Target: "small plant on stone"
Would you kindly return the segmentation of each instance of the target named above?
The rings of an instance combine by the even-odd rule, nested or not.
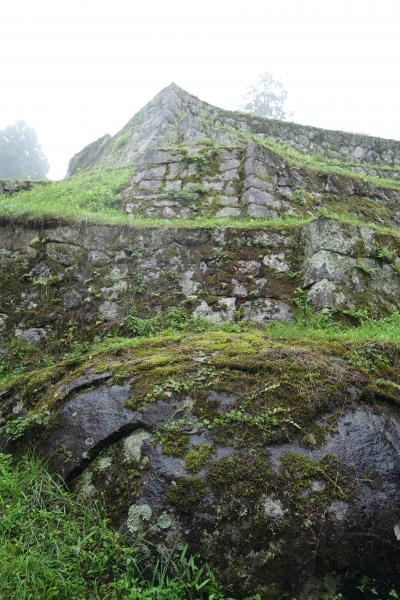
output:
[[[290,279],[295,279],[299,277],[301,275],[301,271],[287,271],[286,274]]]
[[[395,259],[397,255],[397,250],[394,250],[388,247],[380,245],[381,244],[376,243],[374,247],[376,257],[384,261],[389,262],[393,262]]]
[[[137,259],[141,259],[143,255],[141,251],[137,250],[133,250],[131,253],[131,257]]]
[[[135,337],[146,337],[157,334],[162,328],[161,316],[157,314],[150,318],[142,318],[137,315],[137,309],[135,305],[133,305],[130,310],[126,320],[126,326],[130,334]]]
[[[239,308],[235,310],[233,315],[234,317],[234,322],[237,323],[243,320],[244,314],[243,309],[241,308]]]
[[[166,275],[169,281],[171,281],[171,283],[176,284],[178,283],[180,279],[180,275],[175,271],[171,271],[171,270],[166,272]]]
[[[295,290],[294,304],[298,307],[301,317],[304,322],[308,322],[311,317],[313,313],[312,309],[309,303],[307,291],[300,287]]]
[[[373,275],[374,269],[370,267],[361,260],[362,259],[357,258],[356,261],[356,268],[362,272],[370,277]]]
[[[34,426],[42,426],[47,424],[50,419],[50,412],[47,404],[41,407],[37,410],[28,412],[27,414],[21,417],[7,421],[5,427],[6,436],[13,441],[20,439],[26,432]]]
[[[307,201],[305,195],[304,189],[300,187],[298,187],[294,189],[293,195],[293,199],[294,203],[300,206],[304,206],[305,205]]]
[[[86,349],[86,344],[83,343],[76,340],[74,340],[71,344],[70,350],[63,355],[64,360],[68,362],[75,362],[81,359]]]
[[[168,309],[165,315],[165,323],[166,327],[178,331],[183,331],[187,330],[189,322],[191,321],[191,317],[188,314],[183,308],[179,307],[173,307]]]
[[[145,293],[146,289],[143,279],[142,275],[140,273],[136,272],[132,274],[132,278],[134,283],[134,290],[135,294],[142,295]]]

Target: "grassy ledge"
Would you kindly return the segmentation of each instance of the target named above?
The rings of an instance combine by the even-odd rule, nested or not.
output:
[[[77,221],[88,221],[97,223],[126,224],[127,218],[119,208],[119,192],[126,187],[133,173],[131,168],[120,168],[86,172],[70,178],[55,182],[45,186],[35,186],[31,190],[23,191],[13,196],[0,195],[0,218],[22,217],[42,219],[53,218],[72,222]]]
[[[222,130],[233,136],[243,143],[255,143],[275,153],[291,165],[306,168],[318,174],[333,175],[343,176],[377,186],[377,187],[400,191],[400,181],[375,175],[371,175],[355,170],[371,167],[382,173],[389,172],[398,172],[398,168],[382,165],[378,165],[367,163],[357,163],[350,161],[342,161],[331,159],[321,155],[302,152],[291,146],[278,142],[272,138],[244,131],[238,131],[233,127],[229,125],[224,125],[219,127]]]
[[[203,343],[207,346],[212,345],[214,339],[227,339],[227,343],[247,352],[247,344],[256,347],[267,342],[292,340],[306,346],[335,343],[355,347],[366,344],[389,344],[400,349],[400,313],[396,312],[383,318],[376,320],[361,316],[359,325],[350,326],[336,320],[329,314],[313,314],[308,308],[299,311],[295,319],[289,322],[272,322],[262,329],[258,324],[244,323],[225,323],[213,324],[206,320],[191,317],[179,309],[174,309],[171,318],[165,318],[160,313],[148,318],[132,317],[129,326],[131,337],[109,337],[92,344],[76,342],[72,350],[59,359],[48,355],[20,356],[21,364],[4,364],[0,370],[0,391],[19,384],[30,386],[30,381],[36,381],[37,376],[41,379],[53,374],[57,377],[72,367],[77,368],[87,363],[92,365],[94,361],[103,361],[105,365],[120,353],[134,351],[139,354],[155,353],[169,346],[183,343],[196,346]]]
[[[362,167],[362,164],[329,159],[320,155],[302,153],[294,148],[277,142],[272,139],[261,138],[255,135],[253,140],[260,145],[276,153],[293,165],[305,167],[320,174],[345,176],[345,177],[357,180],[380,187],[400,191],[400,181],[393,179],[360,173],[354,170],[354,167]],[[380,169],[383,173],[385,169]],[[367,162],[365,166],[369,166]]]

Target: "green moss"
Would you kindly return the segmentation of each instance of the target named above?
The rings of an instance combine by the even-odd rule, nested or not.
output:
[[[280,477],[282,489],[284,489],[289,497],[295,519],[301,523],[301,527],[304,528],[304,523],[319,523],[326,510],[335,499],[346,503],[351,499],[354,493],[354,474],[343,466],[334,456],[326,455],[320,461],[315,461],[301,454],[288,453],[282,457],[282,472]]]
[[[205,495],[205,485],[202,479],[193,476],[179,479],[171,485],[166,495],[168,501],[176,510],[182,514],[189,514],[197,507]]]
[[[398,317],[392,316],[378,322],[368,321],[368,325],[319,329],[312,322],[306,325],[292,324],[270,326],[264,332],[244,325],[236,331],[212,330],[197,334],[179,333],[145,339],[110,339],[90,347],[83,346],[60,362],[19,375],[14,372],[10,381],[7,370],[4,374],[4,386],[12,386],[12,393],[21,398],[27,410],[36,412],[40,406],[48,405],[50,412],[65,401],[66,395],[57,391],[61,385],[66,389],[78,377],[87,373],[109,373],[108,384],[121,383],[133,378],[131,396],[127,403],[128,408],[143,410],[153,402],[190,399],[190,412],[185,410],[176,423],[167,423],[163,435],[170,432],[163,442],[167,451],[184,455],[182,434],[193,427],[209,429],[212,442],[258,451],[264,444],[288,440],[299,431],[307,442],[307,435],[314,433],[315,421],[319,414],[353,405],[352,395],[347,392],[358,381],[355,374],[363,369],[365,379],[359,384],[379,393],[373,382],[379,379],[399,383],[398,372],[400,343]],[[218,397],[222,393],[230,401],[225,406]],[[392,340],[390,345],[374,340]]]
[[[186,456],[186,469],[191,473],[196,473],[202,468],[214,451],[212,444],[202,444],[195,447],[188,452]]]
[[[223,495],[229,489],[229,497],[236,498],[247,498],[258,497],[262,492],[266,492],[273,479],[273,474],[267,464],[266,459],[256,455],[252,456],[248,455],[244,456],[230,456],[222,458],[210,465],[207,470],[207,484],[219,495]]]
[[[179,457],[183,457],[188,453],[189,436],[186,434],[171,431],[167,431],[162,434],[161,439],[161,444],[162,450],[164,454]]]

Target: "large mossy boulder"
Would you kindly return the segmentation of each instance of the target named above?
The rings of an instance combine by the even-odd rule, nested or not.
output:
[[[185,542],[215,569],[226,590],[237,597],[258,592],[262,598],[282,599],[319,590],[349,591],[364,575],[388,584],[400,584],[398,561],[400,546],[400,423],[399,350],[387,344],[271,340],[266,334],[254,331],[233,333],[216,331],[199,334],[162,337],[146,341],[124,340],[104,342],[86,354],[21,377],[2,391],[3,448],[17,455],[33,446],[86,502],[102,497],[112,522],[134,541],[144,538],[155,543],[158,553]]]

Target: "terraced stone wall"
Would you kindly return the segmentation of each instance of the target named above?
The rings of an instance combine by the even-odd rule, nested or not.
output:
[[[149,152],[159,149],[169,144],[194,143],[211,135],[220,144],[233,144],[238,141],[240,134],[245,132],[259,135],[293,147],[304,152],[357,163],[361,166],[380,165],[393,166],[400,165],[400,142],[358,134],[328,130],[291,123],[261,118],[250,114],[227,111],[211,105],[196,98],[172,83],[144,107],[113,137],[106,135],[86,147],[71,159],[68,170],[68,175],[72,175],[81,169],[85,169],[113,164],[123,166],[134,163]]]
[[[257,144],[250,144],[246,146],[212,146],[202,145],[190,149],[184,145],[156,150],[146,155],[146,160],[137,162],[135,178],[123,194],[123,202],[126,212],[134,217],[177,218],[213,217],[218,218],[275,218],[286,216],[313,214],[322,207],[333,210],[343,210],[387,224],[399,225],[398,208],[400,204],[400,194],[397,190],[379,187],[361,179],[338,175],[320,173],[289,164],[277,154]]]
[[[69,336],[75,339],[91,339],[108,331],[123,333],[127,315],[134,311],[143,318],[174,306],[182,306],[193,315],[214,321],[254,321],[264,324],[271,320],[290,320],[297,305],[310,304],[318,310],[329,309],[350,313],[364,308],[376,316],[395,310],[400,304],[400,244],[396,237],[380,234],[366,227],[344,225],[330,219],[320,219],[300,227],[242,228],[147,228],[139,229],[113,226],[11,223],[3,223],[0,232],[1,299],[0,314],[0,330],[3,340],[15,338],[23,343],[61,345]]]

